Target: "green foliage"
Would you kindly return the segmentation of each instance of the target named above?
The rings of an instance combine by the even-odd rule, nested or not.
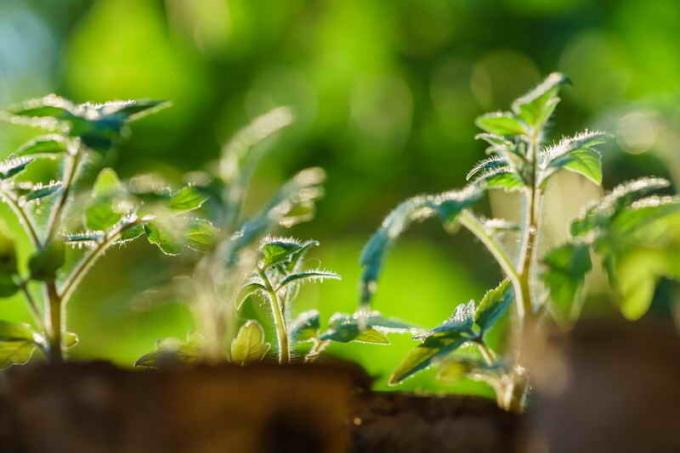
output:
[[[550,251],[543,258],[546,270],[542,276],[550,292],[551,300],[551,307],[557,319],[561,321],[573,321],[578,315],[579,306],[576,302],[579,289],[582,287],[585,277],[592,268],[588,245],[580,243],[567,243]]]
[[[257,321],[249,320],[240,328],[237,334],[231,343],[231,360],[236,363],[243,364],[254,361],[262,360],[270,349],[270,344],[265,341],[265,336],[263,328]]]

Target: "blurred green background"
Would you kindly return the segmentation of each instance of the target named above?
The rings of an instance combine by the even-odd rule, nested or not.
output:
[[[307,0],[4,0],[0,4],[0,106],[54,92],[78,101],[144,97],[172,100],[173,108],[135,125],[132,137],[107,162],[125,176],[152,170],[177,180],[182,172],[202,169],[217,158],[222,142],[251,118],[276,105],[289,105],[296,111],[297,123],[283,134],[259,170],[252,188],[252,200],[263,200],[283,179],[305,166],[324,166],[330,177],[315,221],[294,229],[295,236],[319,238],[322,245],[313,258],[345,279],[305,289],[299,309],[317,306],[324,315],[355,309],[358,285],[358,257],[363,243],[397,201],[413,194],[462,186],[467,169],[483,155],[484,145],[474,141],[474,119],[479,113],[503,108],[552,70],[564,71],[574,81],[558,111],[553,138],[586,127],[602,128],[614,135],[605,157],[605,187],[638,175],[680,176],[680,3],[674,0]],[[155,339],[171,336],[184,337],[191,329],[191,319],[181,301],[162,288],[175,271],[173,261],[141,242],[109,254],[88,278],[71,306],[69,325],[82,339],[72,354],[80,358],[106,358],[126,365],[154,347]],[[491,261],[467,233],[448,238],[436,225],[417,226],[391,253],[376,300],[376,309],[429,328],[450,315],[456,304],[478,297],[501,276]],[[409,338],[396,338],[394,347],[352,346],[335,348],[333,352],[362,362],[376,376],[383,379],[411,345]],[[6,155],[34,132],[29,129],[0,125],[0,150]],[[461,390],[462,386],[437,386],[427,373],[404,383],[402,388]],[[1,301],[0,318],[28,318],[19,300]]]

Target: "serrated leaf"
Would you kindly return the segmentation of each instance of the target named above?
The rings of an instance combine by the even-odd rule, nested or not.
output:
[[[20,105],[8,110],[9,114],[19,117],[38,118],[52,118],[56,120],[67,120],[74,117],[75,106],[69,101],[54,94],[51,94],[42,98],[26,101]]]
[[[543,259],[546,269],[542,277],[550,293],[551,307],[556,318],[564,322],[573,321],[579,313],[580,306],[577,302],[578,293],[583,284],[585,277],[592,267],[588,245],[581,243],[567,243],[548,252]]]
[[[265,238],[260,246],[260,252],[261,256],[260,265],[265,269],[270,267],[288,263],[300,257],[309,249],[319,245],[318,241],[312,240],[303,242],[290,238]]]
[[[64,242],[60,240],[53,240],[44,247],[38,250],[30,257],[28,265],[32,279],[42,281],[52,280],[56,278],[57,271],[65,264],[65,251]]]
[[[507,192],[510,192],[522,189],[526,185],[525,184],[521,177],[508,166],[500,166],[494,169],[491,169],[477,175],[472,182],[486,189],[501,189]]]
[[[4,161],[0,163],[0,180],[8,179],[24,170],[28,164],[32,161],[30,158],[24,157],[14,157]]]
[[[444,357],[465,344],[469,340],[461,335],[450,335],[445,337],[434,336],[430,337],[408,353],[406,357],[391,375],[388,382],[392,386],[400,383],[404,380],[418,372],[428,368],[437,360]]]
[[[178,212],[189,212],[199,208],[207,201],[207,197],[201,194],[196,188],[187,186],[180,189],[172,195],[168,203],[169,208]]]
[[[505,279],[497,287],[486,292],[476,309],[474,315],[474,322],[481,328],[481,336],[492,327],[496,322],[507,310],[512,303],[514,296],[514,292],[509,280]]]
[[[119,238],[117,242],[120,243],[131,241],[145,235],[144,224],[138,222],[137,224],[129,226],[123,229],[120,234]]]
[[[437,215],[443,223],[453,222],[459,213],[472,205],[481,198],[483,191],[475,186],[469,186],[461,191],[452,191],[434,195],[422,195],[411,198],[401,203],[386,217],[381,226],[373,235],[364,247],[361,257],[361,263],[363,270],[361,281],[361,305],[368,305],[376,288],[376,283],[382,267],[384,256],[391,245],[413,222],[421,221]]]
[[[170,106],[168,101],[151,100],[143,99],[141,100],[112,101],[99,105],[100,112],[104,116],[121,116],[127,121],[135,121],[149,115],[159,111]]]
[[[557,73],[551,73],[543,82],[526,94],[513,102],[512,111],[528,124],[535,128],[541,128],[549,118],[553,112],[559,100],[557,96],[560,87],[569,81],[563,74]]]
[[[491,134],[505,136],[524,135],[527,131],[525,125],[510,112],[496,112],[482,115],[476,119],[475,123],[478,127]]]
[[[472,329],[475,319],[475,305],[474,301],[469,301],[468,303],[464,303],[457,306],[453,314],[445,322],[419,337],[427,341],[428,338],[441,338],[450,336],[455,337],[462,333],[473,334]]]
[[[270,344],[265,342],[265,336],[263,328],[257,321],[249,320],[240,328],[236,336],[232,341],[231,346],[231,360],[236,363],[243,364],[254,361],[262,360],[270,349]]]
[[[292,283],[299,283],[318,282],[330,279],[339,280],[342,278],[337,274],[332,272],[320,270],[306,270],[297,272],[286,275],[281,281],[278,288],[283,288]]]
[[[583,236],[596,229],[608,226],[612,219],[624,208],[629,205],[636,199],[648,194],[668,187],[670,184],[667,180],[660,178],[642,178],[631,181],[621,184],[613,189],[610,193],[600,200],[590,205],[581,216],[572,223],[571,228],[571,233],[574,237]]]
[[[22,183],[15,186],[14,190],[21,199],[25,202],[30,202],[37,201],[55,194],[61,190],[62,186],[61,182],[53,182],[48,184],[38,184]]]
[[[291,324],[289,330],[291,339],[296,342],[302,342],[309,341],[316,338],[318,335],[320,327],[320,315],[318,310],[311,310],[301,313]]]
[[[390,343],[384,333],[411,333],[413,329],[412,325],[393,319],[384,317],[377,312],[361,313],[362,312],[351,315],[337,313],[332,316],[330,320],[328,329],[319,336],[319,340],[330,340],[345,343],[353,341],[369,343],[386,344]]]
[[[572,137],[564,138],[557,144],[548,148],[541,153],[541,163],[542,175],[539,184],[544,185],[552,174],[561,169],[565,169],[584,176],[596,184],[600,186],[602,177],[601,162],[601,157],[599,152],[592,148],[605,142],[605,134],[598,132],[585,131]]]
[[[54,157],[67,151],[68,147],[63,137],[58,135],[50,135],[38,137],[21,146],[15,155],[19,157],[29,156],[32,157]]]

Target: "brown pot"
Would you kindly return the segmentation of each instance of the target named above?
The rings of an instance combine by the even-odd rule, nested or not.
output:
[[[223,365],[144,372],[120,369],[105,363],[71,363],[62,365],[40,365],[14,368],[5,376],[0,408],[0,450],[20,452],[277,452],[460,452],[511,452],[518,418],[496,408],[494,401],[473,397],[428,397],[368,391],[368,378],[355,367],[335,363],[282,366],[264,363],[245,367]]]
[[[14,451],[27,452],[236,452],[343,452],[349,449],[350,400],[357,385],[367,382],[357,368],[337,364],[318,366],[259,364],[246,367],[223,365],[145,372],[120,369],[105,363],[70,363],[62,365],[43,365],[13,368],[6,378],[4,419],[11,424],[11,428],[0,429],[10,439],[3,439],[2,446],[13,445]]]
[[[680,337],[671,324],[608,322],[583,322],[568,336],[550,335],[545,349],[534,355],[532,373],[537,389],[529,414],[526,448],[529,452],[663,452],[680,451]]]

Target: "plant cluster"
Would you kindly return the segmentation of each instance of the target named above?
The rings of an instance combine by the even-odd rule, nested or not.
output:
[[[680,210],[680,198],[673,196],[650,195],[669,186],[667,181],[657,178],[644,178],[620,185],[600,200],[586,207],[582,215],[571,224],[571,236],[566,243],[541,255],[539,249],[543,200],[546,188],[559,170],[576,173],[599,185],[602,179],[601,156],[596,147],[605,141],[605,133],[585,131],[551,145],[546,144],[548,124],[559,101],[559,89],[568,82],[563,75],[554,73],[525,95],[513,102],[511,110],[483,115],[475,123],[484,131],[476,137],[488,143],[487,158],[478,163],[468,174],[469,183],[465,188],[431,195],[422,195],[406,200],[392,211],[366,245],[361,260],[363,270],[359,311],[354,316],[343,316],[359,334],[339,341],[362,341],[362,336],[371,331],[412,333],[418,344],[391,375],[390,382],[395,384],[432,365],[438,365],[440,377],[450,379],[464,376],[486,382],[495,389],[500,406],[515,411],[522,410],[530,386],[521,351],[523,336],[548,322],[569,323],[580,313],[584,280],[592,267],[591,254],[598,256],[618,293],[623,314],[630,318],[639,318],[649,308],[655,282],[661,275],[680,277],[675,267],[658,265],[631,282],[618,278],[629,264],[627,257],[654,247],[658,251],[666,241],[664,221]],[[472,301],[458,305],[451,317],[435,328],[423,331],[398,321],[385,325],[381,316],[369,309],[387,249],[411,224],[433,217],[439,219],[447,231],[454,232],[461,226],[470,231],[495,259],[504,277],[497,287],[488,291],[479,302]],[[485,219],[471,209],[488,191],[497,189],[519,193],[523,201],[523,216],[518,226],[503,219]],[[487,342],[487,334],[513,307],[510,346],[505,352],[494,351]],[[518,231],[521,243],[519,251],[514,257],[503,244],[503,235]]]

